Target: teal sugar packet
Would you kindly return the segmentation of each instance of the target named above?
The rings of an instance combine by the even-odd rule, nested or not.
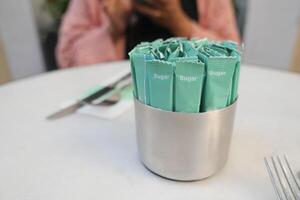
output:
[[[155,48],[158,47],[163,44],[164,40],[163,42],[163,39],[160,38],[155,40],[150,44]]]
[[[153,61],[148,61],[146,62],[147,68],[147,74],[149,86],[150,104],[151,106],[165,110],[170,111],[174,110],[173,109],[173,64],[169,62],[156,60],[151,60]]]
[[[179,45],[177,49],[168,56],[168,61],[173,63],[183,61],[189,61],[196,62],[198,61],[198,57],[196,53],[191,51],[189,52],[193,52],[189,54],[184,52],[182,45]]]
[[[230,51],[227,51],[229,50],[225,47],[219,44],[213,44],[209,47],[212,49],[220,54],[220,55],[225,56],[230,56]]]
[[[199,61],[200,61],[206,64],[207,60],[209,56],[204,53],[200,52],[198,52],[198,57]]]
[[[207,46],[203,46],[200,51],[203,53],[204,53],[209,57],[219,57],[224,56],[219,52],[217,51],[212,48],[211,49],[211,45],[205,45]]]
[[[227,48],[228,49],[232,51],[238,51],[238,49],[239,45],[235,42],[228,40],[226,41],[224,41],[219,44],[220,45]]]
[[[166,52],[167,60],[168,60],[173,57],[178,57],[179,55],[180,48],[179,47],[180,43],[177,41],[171,41],[170,43],[169,41],[167,48],[166,47]]]
[[[211,43],[212,42],[207,39],[195,40],[197,39],[192,39],[191,43],[195,50],[196,48],[197,52],[201,52],[201,49],[203,49],[203,47],[207,46],[211,44]]]
[[[230,52],[231,54],[232,50],[223,45],[219,43],[215,42],[216,43],[211,43],[204,45],[203,45],[199,48],[199,52],[200,56],[202,54],[206,57],[208,57],[204,59],[206,60],[205,62],[211,58],[216,58],[231,59],[235,59],[232,57],[230,57]],[[232,97],[234,96],[233,92],[234,86],[234,77],[233,77],[230,83],[230,87],[228,87],[228,92],[227,99],[226,103],[224,107],[225,107],[231,104],[232,102]],[[227,65],[228,67],[232,69],[234,69],[234,74],[235,72],[236,66],[231,64]]]
[[[141,84],[141,80],[140,74],[145,74],[144,65],[145,67],[145,58],[150,56],[152,54],[150,54],[152,47],[151,48],[151,43],[147,42],[142,42],[129,52],[130,61],[131,65],[131,73],[133,85],[133,93],[135,97],[145,103],[144,96],[145,96],[144,92],[145,93],[143,88],[146,88]]]
[[[168,61],[172,62],[183,61],[188,61],[197,62],[198,60],[198,53],[196,49],[191,45],[189,41],[186,41],[184,40],[179,43],[178,43],[177,47],[168,57]]]
[[[203,98],[202,97],[201,111],[204,112],[223,108],[227,106],[231,96],[232,84],[233,77],[235,70],[235,68],[237,61],[234,57],[211,57],[207,58],[206,65],[206,78]]]
[[[200,111],[201,97],[203,84],[204,70],[205,68],[204,63],[200,62],[184,61],[177,61],[175,67],[175,78],[174,82],[175,86],[174,95],[174,106],[176,112],[197,113]]]
[[[146,104],[149,104],[149,91],[147,83],[147,79],[146,62],[148,60],[152,60],[153,58],[152,54],[146,54],[138,52],[133,51],[129,53],[130,57],[131,63],[135,76],[135,80],[136,86],[135,92],[137,99]]]
[[[198,51],[196,49],[190,41],[182,41],[182,44],[181,42],[183,49],[183,51],[185,55],[185,57],[194,57],[198,55]]]
[[[178,58],[182,56],[182,53],[180,52],[181,50],[181,44],[179,43],[175,44],[177,43],[172,43],[172,45],[171,43],[167,49],[168,55],[168,61],[173,62],[172,59],[174,59]]]
[[[231,54],[229,54],[237,59],[237,63],[235,69],[234,78],[233,76],[232,93],[231,102],[232,104],[235,100],[236,101],[238,94],[238,89],[240,73],[241,57],[241,53],[238,49],[238,47],[239,47],[237,43],[230,41],[226,41],[222,42],[222,45],[231,50]]]
[[[231,95],[230,104],[231,104],[236,101],[238,94],[238,89],[240,73],[241,57],[239,53],[235,51],[234,51],[230,54],[237,59],[237,64],[236,62],[235,70],[233,78],[232,87],[232,91]]]
[[[236,67],[235,65],[235,70],[232,83],[232,89],[230,103],[228,104],[232,104],[236,99],[238,95],[238,89],[240,73],[241,57],[241,53],[238,49],[238,44],[232,41],[224,41],[219,45],[221,45],[226,48],[227,48],[228,51],[230,51],[230,56],[236,58],[237,60]]]
[[[159,57],[158,58],[159,60],[163,60],[166,61],[168,56],[167,50],[168,44],[164,44],[159,47],[157,48],[156,49],[155,51],[156,53]]]
[[[135,67],[134,69],[133,59],[130,59],[131,69],[131,73],[133,88],[133,94],[135,98],[138,98],[137,85],[136,76]]]

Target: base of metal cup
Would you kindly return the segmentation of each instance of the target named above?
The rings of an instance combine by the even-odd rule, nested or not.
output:
[[[231,105],[223,109],[201,113],[191,113],[169,112],[146,105],[135,99],[135,107],[136,129],[137,141],[140,158],[146,167],[154,173],[166,178],[174,180],[187,181],[193,181],[206,178],[218,172],[226,163],[230,146],[237,100]]]

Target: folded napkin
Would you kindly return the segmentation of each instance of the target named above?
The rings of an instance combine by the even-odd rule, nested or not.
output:
[[[129,86],[127,87],[122,89],[120,93],[120,97],[119,101],[111,105],[101,104],[97,105],[87,104],[82,107],[76,111],[78,113],[107,120],[111,120],[115,119],[120,116],[128,110],[133,106],[132,92],[132,88],[133,87]]]
[[[159,39],[152,42],[144,42],[138,45],[129,53],[134,87],[134,96],[140,101],[148,105],[169,111],[195,113],[200,112],[204,112],[223,108],[233,103],[237,97],[241,58],[241,54],[238,45],[231,41],[218,42],[205,39],[200,40],[196,39],[189,40],[185,38],[170,38],[166,40]]]

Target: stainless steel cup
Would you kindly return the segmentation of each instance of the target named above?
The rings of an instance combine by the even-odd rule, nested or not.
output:
[[[136,130],[138,149],[140,157],[145,166],[153,172],[164,177],[175,180],[188,181],[199,180],[213,175],[223,167],[227,161],[234,121],[236,106],[237,102],[223,109],[201,113],[185,113],[164,111],[144,104],[135,99],[135,108]]]

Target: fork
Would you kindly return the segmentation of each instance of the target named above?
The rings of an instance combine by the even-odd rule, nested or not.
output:
[[[278,199],[281,200],[300,200],[300,186],[299,181],[296,176],[288,160],[286,155],[281,156],[277,154],[276,158],[275,156],[265,157],[264,159],[266,167],[272,183]]]

